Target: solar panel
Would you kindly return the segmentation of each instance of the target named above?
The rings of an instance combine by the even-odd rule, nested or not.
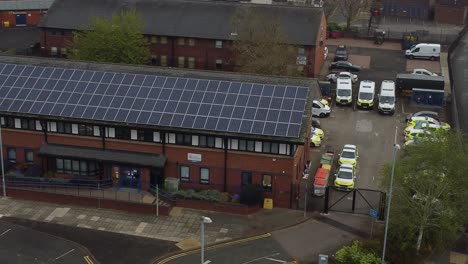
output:
[[[86,119],[92,119],[140,124],[222,131],[251,134],[262,134],[274,136],[297,137],[299,136],[309,88],[305,87],[213,80],[119,73],[25,65],[0,64],[0,111],[16,112]]]

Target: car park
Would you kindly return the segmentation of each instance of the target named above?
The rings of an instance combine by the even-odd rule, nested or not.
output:
[[[413,70],[412,74],[416,74],[430,76],[438,76],[437,74],[430,71],[426,69],[413,69]]]
[[[315,100],[313,101],[312,110],[312,115],[314,116],[323,117],[328,116],[331,112],[330,106],[328,105],[326,105],[319,101]]]
[[[408,114],[406,117],[406,122],[410,121],[412,117],[422,116],[423,117],[430,117],[436,120],[439,120],[439,116],[437,112],[431,111],[420,111],[413,114]]]
[[[347,78],[339,78],[337,79],[336,98],[336,103],[342,105],[351,105],[352,103],[352,86],[351,79]]]
[[[332,83],[336,83],[337,79],[340,78],[350,78],[352,81],[352,83],[356,83],[358,80],[358,76],[349,72],[341,72],[337,73],[331,73],[326,76],[326,80],[332,82]]]
[[[331,63],[329,69],[332,70],[336,69],[337,70],[344,70],[352,72],[359,72],[361,69],[361,67],[357,65],[355,65],[347,61],[337,61]]]
[[[378,96],[379,103],[378,104],[378,109],[379,113],[384,114],[388,114],[393,115],[395,111],[395,105],[396,101],[395,92],[395,84],[393,81],[389,80],[383,80],[381,84],[380,92]]]
[[[349,144],[345,144],[340,154],[339,155],[338,165],[347,164],[352,166],[356,166],[357,165],[357,161],[359,157],[358,153],[358,149],[356,145]]]
[[[360,82],[360,84],[358,94],[357,101],[356,103],[358,108],[364,108],[369,109],[373,108],[374,104],[375,90],[375,83],[372,81],[368,80],[364,80]]]
[[[355,168],[351,165],[346,164],[342,164],[338,169],[335,175],[335,179],[334,184],[337,189],[342,190],[349,191],[353,189],[354,189],[356,175],[355,177]]]
[[[347,61],[348,59],[348,53],[345,45],[339,45],[336,49],[334,59],[335,63],[337,61]]]

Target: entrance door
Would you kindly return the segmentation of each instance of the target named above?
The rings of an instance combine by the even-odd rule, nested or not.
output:
[[[16,26],[26,26],[26,14],[16,14]]]
[[[151,184],[150,188],[152,189],[156,187],[157,184],[160,188],[162,188],[164,184],[164,181],[163,168],[151,168],[150,177],[150,184]]]
[[[244,186],[252,184],[252,174],[251,172],[247,172],[245,171],[241,173],[241,187],[243,188]]]
[[[120,170],[120,181],[119,183],[120,187],[131,188],[135,188],[140,189],[141,185],[141,173],[140,169],[128,167],[121,167]]]

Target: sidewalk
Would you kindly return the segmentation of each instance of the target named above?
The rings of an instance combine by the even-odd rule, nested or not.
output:
[[[382,44],[383,45],[378,45],[374,44],[373,40],[365,39],[340,38],[336,38],[338,39],[328,39],[326,40],[326,44],[328,47],[332,46],[345,45],[348,47],[370,48],[374,49],[393,50],[401,50],[401,44],[396,42],[391,42],[387,41]],[[333,54],[329,54],[330,58],[333,58]],[[334,51],[334,49],[333,48],[330,52]]]

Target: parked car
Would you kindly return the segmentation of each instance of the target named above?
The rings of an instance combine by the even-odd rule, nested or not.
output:
[[[339,45],[336,49],[334,59],[335,63],[337,61],[347,61],[348,59],[348,53],[345,45]]]
[[[341,164],[335,175],[335,179],[334,183],[335,187],[339,190],[343,190],[348,191],[352,190],[354,187],[355,182],[354,181],[356,177],[355,174],[355,168],[351,165],[345,164]]]
[[[321,124],[319,119],[313,117],[312,120],[312,126],[317,128],[321,128]]]
[[[355,145],[349,144],[345,144],[342,151],[339,155],[339,159],[338,161],[339,165],[347,164],[352,166],[356,166],[357,165],[357,161],[359,157],[358,152],[357,146]]]
[[[412,75],[413,74],[417,74],[429,76],[438,76],[437,74],[425,69],[413,69]]]
[[[313,147],[319,147],[321,144],[321,140],[320,136],[314,133],[314,131],[311,131],[310,134],[310,146]]]
[[[331,70],[335,69],[340,70],[344,70],[352,72],[359,72],[361,69],[361,67],[357,65],[355,65],[347,61],[339,61],[335,62],[332,62],[329,68]]]
[[[320,139],[323,139],[324,135],[324,133],[322,129],[318,128],[312,126],[311,129],[312,132],[316,135],[320,137]]]
[[[431,111],[420,111],[418,112],[406,115],[406,122],[410,121],[413,116],[415,117],[419,116],[426,117],[430,117],[436,120],[439,120],[439,116],[437,112]]]
[[[326,80],[332,82],[332,83],[336,83],[337,79],[340,78],[351,78],[352,82],[352,83],[356,83],[358,80],[358,76],[349,72],[341,72],[337,73],[331,73],[326,76]]]
[[[313,116],[324,117],[330,114],[331,112],[329,105],[326,105],[321,102],[317,100],[315,100],[313,101],[312,110],[312,114]]]

